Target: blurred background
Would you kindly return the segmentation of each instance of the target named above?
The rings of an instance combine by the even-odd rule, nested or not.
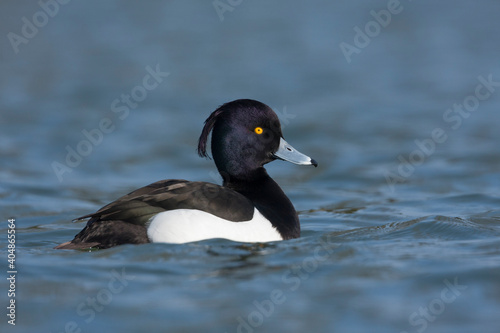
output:
[[[0,2],[0,185],[1,233],[7,235],[7,218],[16,218],[18,258],[17,331],[60,332],[73,321],[82,332],[98,330],[252,332],[264,331],[317,332],[497,332],[500,307],[499,189],[500,23],[499,1],[366,1],[362,2],[298,1],[70,1],[45,0]],[[280,117],[286,141],[320,163],[316,170],[275,161],[267,167],[298,209],[304,234],[301,239],[258,247],[217,240],[177,246],[150,244],[90,252],[52,250],[55,245],[71,239],[85,224],[71,219],[91,212],[131,190],[161,179],[176,178],[220,183],[213,161],[199,158],[195,151],[204,120],[221,104],[239,98],[254,98],[271,106]],[[110,278],[124,268],[134,279],[92,316],[78,305],[105,290]],[[326,239],[334,247],[326,261],[303,267],[317,246]],[[266,312],[254,304],[269,298],[274,289],[283,290],[286,300]],[[446,281],[464,286],[450,303],[440,299]],[[0,236],[2,248],[7,246],[7,237]],[[13,330],[3,319],[1,328]],[[300,276],[298,268],[312,270]],[[427,315],[419,309],[430,307]]]

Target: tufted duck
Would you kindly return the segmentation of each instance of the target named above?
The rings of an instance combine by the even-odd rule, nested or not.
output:
[[[288,161],[300,165],[317,165],[316,161],[296,150],[284,140],[279,120],[273,110],[263,103],[254,100],[242,99],[224,104],[212,113],[206,121],[199,140],[198,153],[201,157],[208,157],[207,150],[208,136],[212,130],[211,148],[214,161],[223,179],[223,186],[202,182],[194,182],[183,180],[162,180],[136,190],[101,208],[97,212],[80,217],[75,220],[89,219],[84,229],[71,241],[58,245],[56,249],[106,248],[128,243],[138,244],[152,242],[183,243],[215,238],[221,238],[242,242],[265,242],[291,239],[300,237],[299,218],[291,202],[279,186],[267,173],[263,165],[277,159]]]

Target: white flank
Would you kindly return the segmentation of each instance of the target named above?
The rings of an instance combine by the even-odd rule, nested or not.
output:
[[[255,208],[252,220],[241,222],[234,222],[228,221],[203,211],[190,209],[177,209],[160,213],[151,218],[147,231],[148,237],[151,242],[175,243],[178,244],[216,238],[221,238],[241,242],[262,242],[279,241],[283,239],[279,233],[265,217]]]

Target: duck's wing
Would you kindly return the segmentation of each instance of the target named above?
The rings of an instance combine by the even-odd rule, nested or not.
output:
[[[59,245],[55,248],[85,248],[94,247],[105,248],[127,243],[149,243],[146,230],[146,224],[155,215],[165,211],[179,209],[192,209],[201,210],[227,220],[236,222],[252,220],[254,209],[252,202],[240,193],[225,187],[205,182],[191,182],[184,180],[162,180],[138,189],[120,198],[101,208],[97,212],[79,217],[75,220],[90,218],[85,228],[70,242]]]
[[[75,220],[90,218],[94,220],[120,220],[129,223],[141,225],[145,225],[151,217],[161,212],[176,209],[195,209],[207,212],[224,219],[236,222],[248,220],[252,218],[254,210],[253,205],[250,200],[234,190],[214,184],[203,182],[192,182],[184,180],[162,180],[136,190],[101,208],[97,212],[80,217]]]

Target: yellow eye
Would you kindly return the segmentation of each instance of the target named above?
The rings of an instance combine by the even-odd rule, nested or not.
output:
[[[260,135],[261,134],[263,133],[263,129],[260,127],[256,127],[254,130],[255,133]]]

